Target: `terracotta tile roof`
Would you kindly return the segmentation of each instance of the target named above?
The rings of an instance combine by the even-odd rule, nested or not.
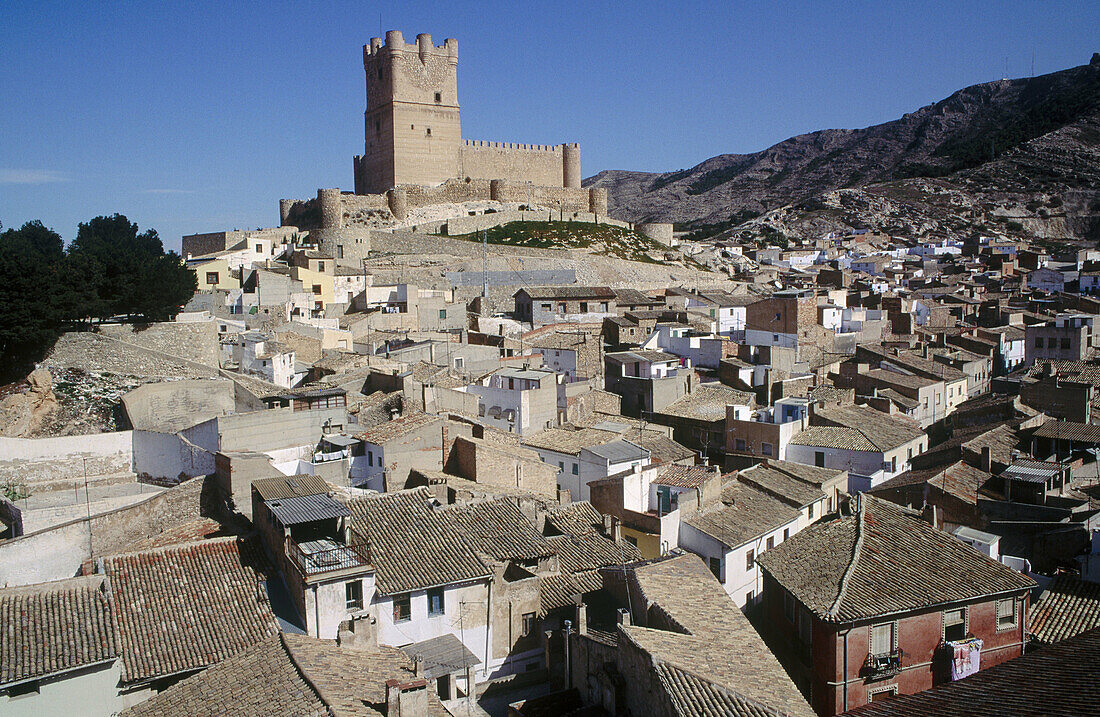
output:
[[[584,428],[579,430],[557,429],[551,429],[545,430],[523,440],[523,445],[529,448],[547,450],[577,456],[584,447],[601,445],[622,438],[618,433],[594,428]]]
[[[836,479],[843,471],[836,469],[812,466],[788,461],[768,461],[769,467],[782,472],[819,487]]]
[[[666,435],[656,431],[631,429],[625,433],[623,437],[644,448],[650,452],[651,462],[656,463],[673,462],[687,459],[695,456],[695,451],[684,446]]]
[[[590,532],[579,535],[550,536],[547,540],[559,557],[559,563],[562,573],[580,573],[608,566],[640,560],[642,556],[636,547],[624,540],[614,541],[598,533]]]
[[[1047,420],[1034,431],[1033,435],[1037,437],[1054,438],[1062,440],[1067,440],[1096,443],[1100,441],[1100,426],[1068,421]]]
[[[927,480],[928,484],[937,487],[945,493],[953,496],[971,505],[976,505],[978,495],[981,489],[992,476],[988,473],[960,461],[940,471]]]
[[[490,577],[492,571],[476,557],[449,522],[440,519],[438,511],[429,505],[433,500],[432,492],[425,487],[363,498],[349,503],[355,530],[368,540],[379,593],[389,595],[422,588]]]
[[[633,625],[620,628],[620,642],[625,639],[652,658],[655,679],[660,681],[659,666],[664,665],[694,678],[661,683],[671,703],[667,712],[674,714],[708,714],[712,712],[673,711],[672,705],[691,704],[705,698],[689,694],[696,689],[733,693],[742,703],[759,705],[761,712],[744,714],[780,714],[811,717],[814,713],[748,620],[734,604],[698,556],[691,554],[682,554],[628,567],[628,577],[636,584],[642,604],[635,604],[635,614],[660,614],[681,630],[676,632]]]
[[[559,534],[572,535],[581,535],[602,530],[603,522],[602,514],[588,501],[579,501],[554,510],[547,514],[546,519],[547,525]]]
[[[260,582],[267,568],[261,547],[254,541],[222,538],[145,552],[104,558],[104,571],[111,581],[123,657],[122,683],[133,683],[200,669],[238,653],[279,629]]]
[[[800,509],[751,485],[734,481],[723,488],[720,503],[685,518],[683,522],[721,542],[728,547],[736,547],[798,519]]]
[[[656,484],[673,487],[686,488],[696,488],[702,485],[709,479],[715,477],[717,470],[704,466],[686,466],[678,464],[668,464],[658,470],[657,474],[653,481]]]
[[[994,428],[984,432],[961,444],[962,449],[981,455],[983,448],[987,447],[991,449],[991,461],[1008,465],[1015,460],[1013,454],[1020,442],[1018,435],[1011,424],[1001,424]]]
[[[859,451],[880,452],[879,448],[860,431],[853,428],[837,426],[811,426],[794,435],[790,440],[788,444]]]
[[[616,298],[616,292],[607,287],[571,286],[546,286],[544,287],[527,287],[520,290],[525,292],[532,299],[585,299],[589,298],[606,299],[612,299]]]
[[[777,717],[783,713],[749,699],[739,694],[685,670],[664,662],[658,662],[655,667],[660,686],[672,705],[676,715],[726,715],[732,717]]]
[[[398,679],[404,682],[414,678],[409,658],[398,649],[383,646],[368,650],[342,648],[333,641],[283,633],[266,638],[256,645],[205,670],[122,712],[122,717],[173,717],[184,714],[189,715],[243,717],[269,717],[275,715],[374,717],[386,714],[386,679]],[[428,716],[442,717],[448,714],[432,690],[428,690]]]
[[[860,717],[941,717],[945,715],[965,715],[969,717],[1022,717],[1026,715],[1042,715],[1046,717],[1075,717],[1095,713],[1100,700],[1100,629],[1095,629],[1064,641],[982,670],[966,679],[947,683],[915,694],[899,696],[864,706],[847,714]]]
[[[553,555],[553,549],[509,499],[497,499],[463,505],[438,505],[427,488],[418,488],[364,498],[350,503],[355,529],[369,541],[379,591],[385,595],[488,577],[492,571],[477,555],[484,554],[496,560],[526,560]]]
[[[810,482],[768,465],[759,464],[748,469],[742,470],[738,475],[738,482],[751,485],[789,504],[799,508],[804,507],[824,497],[821,487],[822,483]],[[836,475],[837,471],[828,471],[832,477]]]
[[[64,672],[116,659],[120,653],[105,576],[97,575],[0,590],[0,686]]]
[[[1100,584],[1083,581],[1068,575],[1060,575],[1042,590],[1029,613],[1027,630],[1036,642],[1048,645],[1062,641],[1086,631],[1100,627]]]
[[[880,451],[891,450],[926,435],[917,423],[907,418],[889,415],[866,406],[850,406],[823,408],[817,411],[814,418],[819,424],[843,426],[859,431],[873,445]]]
[[[706,421],[725,421],[727,405],[738,405],[756,407],[755,394],[722,385],[705,384],[699,386],[691,393],[683,396],[658,411],[654,411],[654,414]]]
[[[442,420],[439,416],[418,412],[414,412],[400,418],[380,424],[356,436],[362,441],[376,445],[382,445],[386,442],[403,436]]]
[[[856,513],[813,525],[758,557],[758,564],[806,607],[825,621],[840,623],[1001,593],[1022,591],[1035,586],[1033,580],[985,556],[952,535],[929,526],[906,509],[870,495],[862,495]]]

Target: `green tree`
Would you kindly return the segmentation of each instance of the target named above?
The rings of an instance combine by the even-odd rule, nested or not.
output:
[[[89,316],[101,318],[117,315],[140,316],[150,320],[170,319],[194,293],[197,283],[194,273],[185,267],[174,252],[165,253],[160,239],[155,230],[139,231],[139,227],[119,213],[109,217],[101,216],[81,224],[68,252],[74,274],[85,269],[94,298],[89,303]]]
[[[52,343],[58,334],[60,323],[56,310],[55,290],[58,268],[64,257],[61,236],[38,221],[25,223],[20,229],[8,229],[0,234],[0,339],[0,379],[20,378]]]

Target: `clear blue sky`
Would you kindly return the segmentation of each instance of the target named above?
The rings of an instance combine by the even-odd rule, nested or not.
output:
[[[459,92],[465,138],[550,144],[579,140],[585,177],[604,169],[676,170],[720,153],[756,151],[792,135],[832,127],[862,127],[890,120],[968,85],[1005,76],[1040,74],[1086,63],[1100,47],[1100,2],[1085,2],[627,2],[274,2],[256,3],[60,2],[5,0],[0,6],[0,217],[6,228],[39,218],[71,240],[79,221],[116,211],[160,232],[167,248],[178,248],[182,233],[277,225],[279,197],[311,197],[319,186],[352,188],[352,155],[362,152],[364,93],[361,47],[385,29],[400,29],[410,43],[419,32],[459,39]]]

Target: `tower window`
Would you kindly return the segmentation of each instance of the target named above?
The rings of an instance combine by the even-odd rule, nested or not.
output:
[[[441,94],[440,92],[436,92],[434,96],[435,103],[441,103]]]

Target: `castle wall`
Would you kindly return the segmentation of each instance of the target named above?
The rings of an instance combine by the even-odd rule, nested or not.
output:
[[[564,180],[564,161],[562,144],[554,146],[473,141],[467,140],[459,147],[458,176],[479,179],[509,179],[524,180],[536,185],[562,187]]]

